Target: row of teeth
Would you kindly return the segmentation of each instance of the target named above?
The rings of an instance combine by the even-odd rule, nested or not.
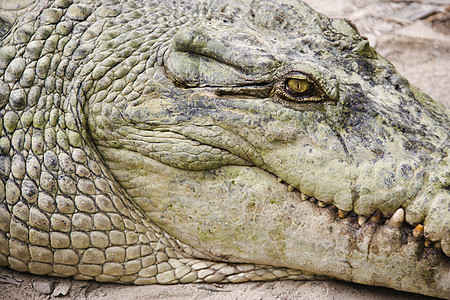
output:
[[[297,190],[290,185],[286,185],[289,192],[294,192],[300,193],[300,197],[301,201],[310,201],[311,203],[316,204],[322,208],[328,207],[327,208],[332,211],[337,211],[337,215],[342,219],[346,218],[348,216],[353,215],[357,216],[357,222],[361,227],[368,221],[375,223],[381,224],[385,224],[394,229],[400,229],[404,226],[405,220],[405,212],[403,208],[398,208],[393,215],[389,218],[383,218],[382,214],[380,210],[378,210],[369,217],[358,215],[354,212],[350,212],[339,209],[333,204],[328,204],[319,200],[318,201],[315,197],[311,197]],[[423,224],[418,224],[413,228],[412,233],[415,238],[424,238],[424,228]],[[435,242],[425,239],[424,243],[425,247],[431,248],[433,247],[441,251],[441,245],[440,241]],[[280,177],[277,182],[284,183],[284,182]]]

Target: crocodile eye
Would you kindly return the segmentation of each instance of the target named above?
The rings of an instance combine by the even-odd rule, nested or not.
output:
[[[331,97],[324,90],[321,85],[321,81],[314,77],[305,73],[296,71],[281,75],[274,80],[274,84],[270,93],[270,96],[274,102],[282,104],[283,106],[298,110],[318,109],[324,103],[331,103],[338,100],[337,88],[337,83],[330,80],[334,89],[328,89],[331,93]],[[322,80],[322,85],[324,81]]]
[[[323,100],[318,91],[315,84],[307,77],[302,75],[294,75],[293,77],[289,77],[285,79],[284,84],[281,88],[283,89],[282,94],[287,100],[304,102],[302,101],[319,101]]]
[[[311,87],[311,83],[308,81],[304,79],[301,79],[291,78],[286,80],[286,90],[289,92],[297,94],[302,94],[309,90]]]

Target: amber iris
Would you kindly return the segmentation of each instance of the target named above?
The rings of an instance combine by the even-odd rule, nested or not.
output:
[[[292,79],[288,79],[286,83],[288,88],[293,92],[299,94],[301,94],[307,91],[311,87],[311,83],[310,82],[306,80],[300,79],[290,78]]]

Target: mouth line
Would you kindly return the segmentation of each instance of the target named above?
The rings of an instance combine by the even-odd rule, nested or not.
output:
[[[277,177],[279,183],[284,185],[289,193],[295,193],[300,201],[308,201],[319,208],[323,209],[327,209],[336,216],[337,219],[345,219],[351,222],[356,229],[371,225],[380,226],[386,225],[393,229],[402,230],[408,235],[410,235],[416,240],[423,243],[424,251],[437,251],[443,253],[440,241],[432,241],[426,238],[424,234],[424,224],[420,224],[413,225],[406,222],[405,213],[404,208],[398,208],[390,217],[384,217],[380,210],[376,210],[372,215],[368,216],[359,215],[354,211],[345,211],[340,209],[333,204],[326,203],[314,197],[308,195],[298,190],[286,182],[281,178],[273,174],[273,175]]]

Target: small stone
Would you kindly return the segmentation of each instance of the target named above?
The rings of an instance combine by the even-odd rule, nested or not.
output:
[[[53,292],[54,288],[54,282],[46,280],[42,280],[36,279],[32,284],[33,288],[37,291],[44,294],[50,294]]]
[[[57,297],[66,296],[69,292],[72,286],[70,281],[64,281],[57,284],[52,294],[52,297]]]

